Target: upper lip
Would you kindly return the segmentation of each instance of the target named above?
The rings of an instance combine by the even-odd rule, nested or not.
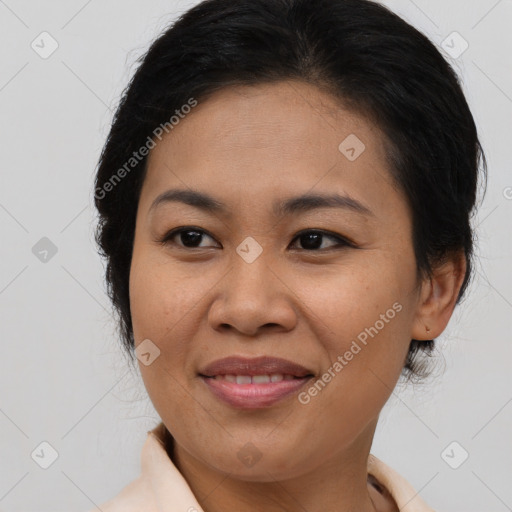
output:
[[[297,377],[303,377],[314,374],[310,370],[297,363],[280,358],[265,356],[250,358],[233,356],[216,360],[202,368],[199,373],[201,376],[212,377],[218,375],[245,375],[249,376],[269,374],[276,374],[291,375]]]

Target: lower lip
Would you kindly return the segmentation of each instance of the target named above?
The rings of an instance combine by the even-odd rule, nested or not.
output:
[[[239,408],[254,409],[268,407],[283,399],[288,396],[297,392],[313,377],[308,377],[258,384],[239,384],[222,380],[200,376],[213,394],[231,406]]]

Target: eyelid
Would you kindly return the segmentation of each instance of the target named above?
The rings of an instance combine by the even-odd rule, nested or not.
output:
[[[292,243],[296,241],[302,235],[310,233],[320,234],[327,238],[330,238],[338,241],[338,244],[326,249],[310,250],[302,249],[300,250],[312,253],[315,252],[326,252],[330,249],[335,249],[346,246],[356,248],[357,246],[353,241],[344,236],[330,231],[318,228],[305,228],[295,234],[291,242]],[[159,241],[162,245],[166,245],[170,239],[182,232],[189,231],[196,231],[205,235],[216,241],[215,237],[203,228],[192,226],[180,226],[173,229],[165,233],[165,234]],[[205,249],[210,247],[203,247],[189,248],[176,244],[180,247],[191,250],[198,249]]]
[[[330,247],[333,249],[337,248],[340,244],[348,247],[356,248],[356,244],[348,238],[339,234],[326,230],[318,228],[307,228],[298,232],[294,237],[292,242],[304,234],[311,233],[315,233],[323,235],[327,238],[329,238],[339,241],[338,246]],[[329,249],[317,250],[315,251],[311,250],[307,252],[320,252],[330,250]]]
[[[204,228],[200,228],[195,226],[179,226],[168,231],[164,234],[162,238],[158,240],[162,245],[166,245],[170,239],[182,232],[189,231],[196,231],[202,234],[206,235],[216,241],[215,237],[206,230]],[[207,247],[199,247],[195,249],[204,249]],[[185,249],[192,249],[178,245],[179,247],[183,247]]]

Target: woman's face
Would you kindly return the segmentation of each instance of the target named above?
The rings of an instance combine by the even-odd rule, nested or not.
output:
[[[289,478],[311,471],[343,452],[355,454],[370,448],[378,415],[396,384],[405,361],[419,303],[410,211],[401,192],[394,187],[385,158],[383,140],[377,128],[361,117],[343,109],[332,97],[298,81],[225,89],[195,107],[151,151],[138,207],[130,280],[130,300],[134,332],[144,384],[157,411],[180,447],[212,468],[249,480],[267,481],[272,478]],[[311,378],[245,384],[200,376],[209,363],[231,356],[281,358],[304,367]],[[153,203],[161,194],[175,189],[203,194],[224,206],[215,211],[176,199]],[[265,367],[256,374],[293,374],[293,370]],[[314,200],[289,202],[303,195],[322,196]],[[180,227],[185,231],[166,237],[170,231]]]

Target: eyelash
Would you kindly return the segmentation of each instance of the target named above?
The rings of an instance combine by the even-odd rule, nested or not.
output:
[[[321,235],[327,238],[333,239],[338,241],[337,245],[324,249],[302,249],[303,251],[312,252],[322,252],[337,249],[342,249],[347,247],[356,248],[356,245],[344,237],[330,232],[318,229],[307,229],[301,231],[295,235],[292,242],[307,234],[314,234]],[[164,236],[159,242],[163,245],[167,245],[172,244],[177,245],[181,248],[187,250],[203,249],[212,247],[187,247],[176,244],[171,239],[184,232],[192,232],[202,234],[214,239],[215,238],[205,230],[191,226],[176,228],[168,232]]]

